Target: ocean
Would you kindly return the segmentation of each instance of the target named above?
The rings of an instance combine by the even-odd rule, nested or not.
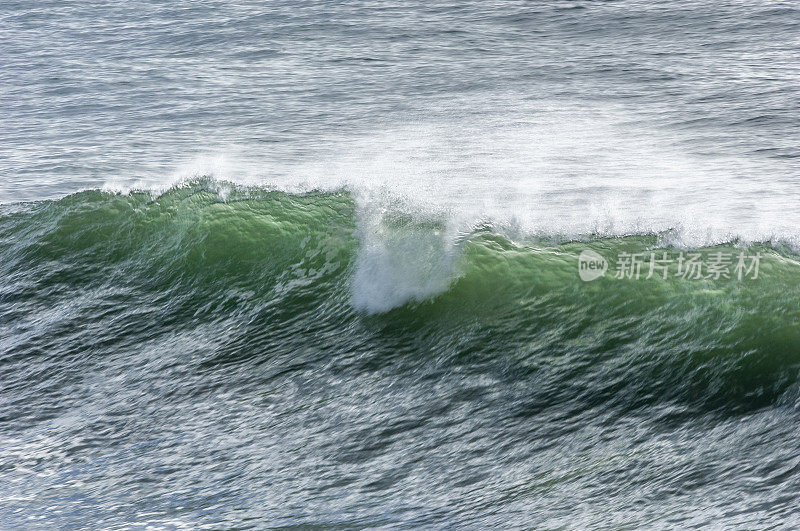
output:
[[[5,0],[0,6],[0,527],[7,529],[390,528],[683,529],[697,527],[759,529],[800,527],[800,43],[800,6],[795,2],[588,0],[490,1],[167,1]]]

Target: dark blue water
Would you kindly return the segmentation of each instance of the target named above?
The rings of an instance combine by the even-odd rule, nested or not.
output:
[[[800,327],[800,168],[800,9],[796,2],[627,1],[451,2],[137,2],[3,2],[0,6],[0,495],[0,526],[7,528],[361,527],[680,528],[691,526],[759,528],[796,525],[800,488]],[[760,256],[759,278],[613,278],[616,257],[655,252]],[[577,257],[588,247],[611,261],[611,272],[590,284],[579,279]]]

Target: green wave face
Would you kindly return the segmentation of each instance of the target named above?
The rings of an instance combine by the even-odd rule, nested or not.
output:
[[[117,195],[88,190],[57,201],[3,206],[0,218],[0,299],[7,361],[33,357],[98,358],[178,334],[206,345],[198,371],[214,370],[283,357],[289,362],[310,349],[336,356],[364,356],[370,366],[389,366],[401,357],[411,364],[429,359],[456,367],[488,367],[503,379],[534,378],[538,385],[528,390],[539,407],[559,403],[579,412],[599,406],[629,411],[660,404],[680,404],[685,415],[707,410],[734,413],[796,400],[800,337],[800,269],[793,252],[767,245],[743,247],[732,244],[697,250],[664,248],[658,235],[594,239],[565,243],[504,235],[503,231],[483,225],[459,234],[435,216],[417,217],[388,210],[368,213],[347,193],[288,194],[257,189],[234,189],[223,201],[215,184],[198,182],[154,198],[147,194]],[[615,278],[615,260],[624,254],[651,254],[677,256],[682,252],[760,255],[758,278],[686,279],[671,272],[667,277]],[[588,283],[579,278],[578,257],[587,248],[612,261],[606,274]],[[195,356],[192,344],[178,344],[187,357]]]

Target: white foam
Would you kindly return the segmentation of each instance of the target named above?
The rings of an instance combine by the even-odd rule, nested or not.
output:
[[[797,245],[800,232],[800,210],[795,208],[800,195],[800,180],[790,178],[791,168],[731,155],[700,157],[685,152],[686,138],[651,128],[623,107],[560,108],[556,106],[543,107],[517,99],[507,101],[508,112],[482,116],[455,117],[382,128],[369,134],[318,141],[303,157],[287,158],[243,148],[188,160],[166,179],[143,180],[123,186],[119,183],[107,183],[106,189],[128,190],[143,186],[158,193],[194,177],[205,176],[241,184],[266,186],[292,192],[349,188],[357,204],[362,245],[353,282],[353,304],[368,311],[383,311],[411,300],[420,300],[446,289],[454,277],[458,245],[453,235],[469,229],[482,219],[514,227],[523,233],[571,238],[594,234],[608,236],[669,231],[669,243],[681,246],[700,246],[738,239],[745,242],[778,240]],[[446,223],[439,233],[420,228],[386,229],[386,215],[425,219],[433,211]]]

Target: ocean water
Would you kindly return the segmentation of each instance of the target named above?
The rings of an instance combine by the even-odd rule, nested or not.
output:
[[[579,0],[465,2],[157,1],[3,1],[0,13],[0,528],[614,528],[789,528],[800,525],[800,48],[800,7],[796,2]]]

